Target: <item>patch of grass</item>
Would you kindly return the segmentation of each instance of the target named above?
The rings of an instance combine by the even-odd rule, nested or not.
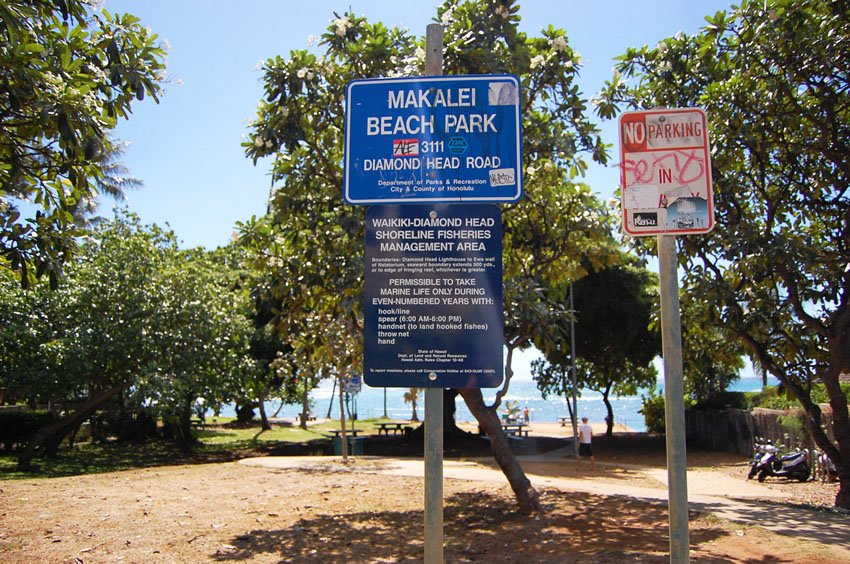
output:
[[[282,442],[300,442],[324,438],[326,435],[319,430],[309,429],[305,431],[297,427],[293,428],[276,427],[269,431],[263,431],[258,427],[239,428],[223,427],[209,427],[196,431],[196,435],[203,445],[226,446],[241,443],[252,442],[258,444]]]
[[[228,460],[232,460],[239,457],[264,454],[278,446],[289,443],[307,443],[318,446],[314,451],[321,451],[320,445],[329,438],[331,429],[339,429],[339,420],[332,420],[313,423],[305,431],[296,425],[291,427],[275,426],[269,431],[261,431],[259,424],[243,428],[228,426],[226,418],[217,418],[216,424],[195,428],[194,433],[199,442],[190,453],[183,453],[174,443],[164,440],[153,440],[143,444],[129,443],[82,443],[72,448],[62,447],[56,457],[35,459],[32,471],[24,472],[17,470],[17,454],[0,453],[0,480],[47,478],[118,471],[127,469]],[[355,420],[354,427],[362,433],[377,433],[377,425],[386,419]],[[351,422],[347,422],[347,428],[352,429]]]
[[[173,444],[162,441],[153,441],[143,444],[109,444],[87,443],[79,445],[72,449],[63,447],[55,457],[41,457],[34,460],[32,471],[23,472],[17,469],[17,454],[3,454],[0,458],[0,479],[24,479],[36,477],[47,478],[118,471],[128,469],[150,467],[172,464],[181,458],[181,453]]]

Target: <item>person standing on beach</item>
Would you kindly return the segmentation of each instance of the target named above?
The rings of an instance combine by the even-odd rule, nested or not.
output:
[[[595,469],[595,457],[594,457],[591,444],[592,440],[592,428],[588,421],[588,417],[582,417],[582,425],[579,426],[579,457],[589,457],[592,465],[592,469]]]

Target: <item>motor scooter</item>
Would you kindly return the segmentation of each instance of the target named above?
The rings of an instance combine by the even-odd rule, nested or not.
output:
[[[810,478],[811,472],[807,459],[807,452],[800,451],[780,456],[775,452],[767,452],[760,458],[757,470],[759,482],[763,482],[768,476],[783,477],[790,479],[795,479],[801,482],[805,482]]]
[[[762,458],[768,453],[774,453],[778,452],[778,448],[772,445],[770,440],[763,442],[759,437],[755,437],[755,440],[753,450],[753,458],[750,464],[750,468],[747,479],[751,479],[755,477],[760,470],[760,463]]]

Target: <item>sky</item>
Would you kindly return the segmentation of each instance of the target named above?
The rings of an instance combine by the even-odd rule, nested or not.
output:
[[[121,160],[144,186],[127,194],[125,205],[145,222],[171,226],[183,248],[199,246],[214,248],[229,243],[237,222],[265,214],[270,187],[270,159],[260,160],[255,167],[240,147],[262,95],[261,62],[279,55],[287,59],[291,50],[308,49],[308,37],[322,35],[336,13],[350,11],[386,25],[404,27],[421,37],[436,15],[437,1],[329,0],[294,1],[274,0],[106,0],[105,8],[111,12],[132,13],[170,44],[168,59],[169,82],[158,105],[149,99],[135,105],[130,120],[119,123],[114,136],[131,144]],[[521,30],[535,37],[549,24],[566,30],[570,46],[582,54],[582,68],[578,82],[585,99],[591,99],[611,75],[615,57],[630,48],[654,44],[679,32],[694,34],[705,24],[705,16],[730,7],[730,0],[526,0],[520,3]],[[607,168],[593,164],[585,180],[602,198],[614,196],[619,179],[615,157]],[[601,123],[604,141],[611,145],[612,156],[619,150],[615,122]],[[101,213],[107,215],[112,202],[103,202]]]
[[[349,10],[372,21],[405,28],[421,37],[437,15],[438,0],[397,1],[393,0],[312,0],[308,3],[285,0],[106,0],[105,8],[111,12],[132,13],[170,44],[168,59],[169,82],[159,104],[148,99],[134,106],[132,118],[118,125],[116,137],[131,144],[122,160],[134,177],[143,181],[142,188],[128,193],[125,205],[145,222],[171,226],[183,248],[202,246],[212,249],[230,242],[237,222],[265,214],[270,187],[270,159],[259,160],[255,167],[240,147],[263,93],[261,66],[264,61],[278,55],[287,59],[291,50],[309,49],[309,37],[322,35],[335,16]],[[586,100],[592,98],[612,74],[614,59],[630,47],[651,46],[679,32],[695,34],[705,25],[705,16],[731,7],[731,0],[521,0],[521,30],[533,37],[549,25],[566,30],[569,44],[582,55],[582,66],[577,82]],[[616,123],[597,120],[613,155],[607,168],[593,163],[584,181],[605,200],[618,194],[619,175],[616,156],[619,150]],[[531,380],[530,361],[540,355],[535,349],[518,352],[514,365],[517,380]],[[113,202],[104,202],[101,213],[107,215]],[[753,375],[750,368],[743,375]]]

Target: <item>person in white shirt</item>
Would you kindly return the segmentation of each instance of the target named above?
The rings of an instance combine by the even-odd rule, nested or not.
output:
[[[591,444],[592,440],[592,428],[588,421],[588,417],[582,417],[582,425],[579,426],[579,457],[589,457],[592,465],[592,469],[595,469],[595,457],[594,457]]]

